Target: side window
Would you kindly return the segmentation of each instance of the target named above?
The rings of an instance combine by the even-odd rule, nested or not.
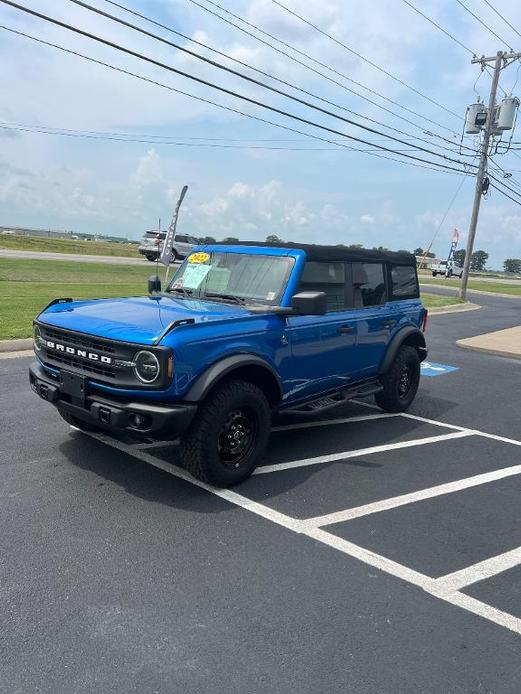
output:
[[[192,244],[193,245],[197,245],[199,244],[199,240],[194,237],[190,237],[189,235],[188,239],[188,243]]]
[[[419,296],[419,292],[416,269],[414,266],[395,265],[391,269],[392,296],[398,298],[416,298]]]
[[[187,237],[183,235],[176,235],[175,240],[178,242],[183,243],[187,243]]]
[[[353,302],[354,308],[362,308],[371,306],[380,305],[386,301],[387,297],[384,268],[383,264],[375,263],[352,263]]]
[[[334,311],[341,310],[346,307],[345,292],[346,288],[345,284],[346,280],[345,265],[343,262],[318,262],[310,261],[305,264],[300,283],[299,291],[310,291],[325,292],[327,297],[327,311]]]

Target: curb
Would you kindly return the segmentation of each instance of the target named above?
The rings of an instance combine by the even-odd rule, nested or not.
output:
[[[32,349],[33,341],[30,337],[25,339],[0,340],[0,353],[7,352],[12,352]]]
[[[481,347],[472,345],[465,344],[463,340],[459,340],[455,342],[459,347],[473,351],[509,358],[521,360],[521,354],[517,353],[513,353],[505,350]]]
[[[469,302],[462,304],[458,304],[450,306],[444,307],[435,307],[428,309],[429,318],[433,316],[446,314],[453,313],[458,313],[470,311],[478,310],[482,308],[480,305]]]

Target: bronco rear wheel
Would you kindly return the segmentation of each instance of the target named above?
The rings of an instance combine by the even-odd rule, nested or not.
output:
[[[375,401],[384,411],[399,412],[406,410],[414,399],[419,385],[420,375],[420,360],[416,349],[409,346],[402,346],[388,372],[380,378],[384,389],[375,395]]]
[[[181,456],[185,468],[196,478],[217,486],[226,487],[236,484],[249,476],[261,460],[269,438],[271,419],[270,407],[264,393],[255,385],[245,381],[233,380],[224,383],[211,392],[200,408],[181,443]]]

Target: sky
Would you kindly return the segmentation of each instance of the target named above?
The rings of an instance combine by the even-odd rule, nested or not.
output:
[[[0,8],[0,24],[94,58],[161,84],[151,83],[0,29],[0,225],[61,229],[139,239],[145,230],[168,225],[182,185],[190,186],[180,216],[178,231],[204,236],[263,240],[269,233],[296,242],[359,244],[409,250],[430,245],[441,258],[448,253],[453,228],[458,228],[465,246],[474,189],[474,178],[457,173],[418,168],[374,155],[396,156],[342,136],[354,137],[431,161],[444,161],[433,154],[410,150],[410,138],[425,149],[458,148],[467,104],[489,97],[490,75],[470,63],[471,55],[399,0],[375,0],[370,4],[349,0],[281,0],[285,5],[382,69],[372,65],[287,12],[273,0],[212,0],[252,25],[247,26],[204,0],[123,0],[119,3],[187,36],[183,39],[130,14],[106,0],[88,0],[89,4],[138,25],[166,39],[379,132],[374,133],[305,106],[228,73],[67,0],[19,0],[21,4],[259,102],[251,104],[2,4]],[[482,25],[453,0],[413,0],[413,4],[477,54],[493,55],[508,44],[521,51],[521,38],[481,0],[462,0],[487,26]],[[492,189],[482,205],[475,247],[489,252],[489,268],[500,268],[506,257],[521,257],[521,207]],[[264,35],[268,42],[293,56],[293,60],[202,9],[219,12],[247,31],[263,30],[301,52],[296,53]],[[500,0],[493,5],[521,33],[521,3],[517,0]],[[496,163],[521,182],[521,150],[495,156]],[[521,94],[519,62],[503,71],[499,85],[506,93]],[[194,39],[315,96],[305,94],[188,41]],[[336,131],[332,133],[263,108],[264,103]],[[90,132],[93,138],[37,133],[37,128]],[[444,155],[466,162],[473,161],[470,148],[463,155],[445,150]],[[474,139],[465,136],[463,145],[475,148]],[[99,133],[117,133],[112,140],[99,137]],[[521,142],[520,125],[513,139]],[[221,108],[193,96],[219,103]],[[388,140],[388,134],[406,143]],[[453,205],[442,221],[457,190]]]

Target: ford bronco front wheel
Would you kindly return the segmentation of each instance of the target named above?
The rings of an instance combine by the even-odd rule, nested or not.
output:
[[[375,400],[379,407],[386,411],[395,412],[405,411],[413,401],[419,385],[420,375],[420,360],[417,350],[410,346],[402,346],[389,370],[380,378],[384,389],[375,395]]]
[[[233,380],[216,387],[202,404],[190,427],[181,442],[181,455],[184,467],[196,478],[217,486],[226,487],[239,483],[250,475],[261,460],[269,438],[271,419],[270,407],[264,393],[255,385],[245,381]]]

